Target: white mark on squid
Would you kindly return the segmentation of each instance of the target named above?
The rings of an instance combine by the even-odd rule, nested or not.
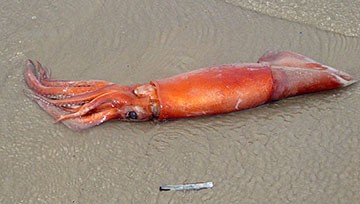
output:
[[[350,79],[352,80],[347,80],[337,74],[342,74],[346,76],[349,76],[346,74],[344,74],[339,71],[337,72],[339,73],[331,73],[331,75],[335,77],[338,81],[339,82],[343,85],[341,86],[347,86],[352,84],[356,82],[356,80]]]
[[[242,101],[242,99],[240,97],[237,101],[236,106],[235,104],[235,109],[238,110],[240,109],[238,109],[240,104]]]

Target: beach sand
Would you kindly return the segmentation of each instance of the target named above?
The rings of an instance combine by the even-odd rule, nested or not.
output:
[[[208,117],[160,122],[148,122],[134,123],[114,121],[80,132],[74,132],[61,124],[53,124],[54,120],[23,94],[26,87],[23,77],[24,63],[27,58],[38,60],[51,69],[52,77],[59,79],[85,80],[100,79],[122,84],[143,83],[208,66],[242,62],[255,62],[267,50],[290,50],[301,53],[318,61],[360,77],[360,51],[359,22],[353,21],[359,12],[352,15],[343,11],[355,10],[351,5],[359,5],[359,1],[353,0],[353,4],[340,4],[340,0],[332,2],[339,8],[328,5],[324,9],[322,1],[315,1],[293,8],[291,3],[273,3],[269,6],[263,1],[255,1],[251,4],[238,1],[145,1],[135,0],[115,1],[14,1],[4,0],[0,9],[0,67],[1,72],[0,101],[0,203],[318,203],[354,203],[360,200],[359,184],[360,154],[360,94],[359,83],[342,89],[289,98],[244,111]],[[214,182],[214,188],[206,190],[189,192],[159,192],[159,185],[204,182]],[[299,12],[285,12],[287,7]],[[307,14],[306,6],[312,11]]]

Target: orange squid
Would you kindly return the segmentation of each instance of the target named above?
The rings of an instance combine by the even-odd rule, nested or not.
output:
[[[27,94],[33,100],[45,111],[56,118],[56,122],[61,122],[73,130],[79,130],[91,127],[113,119],[118,119],[128,121],[140,121],[185,118],[226,113],[255,107],[268,102],[296,95],[334,89],[352,84],[357,81],[348,74],[317,62],[297,53],[286,51],[282,52],[270,51],[262,56],[257,63],[233,64],[209,67],[158,80],[154,80],[146,84],[119,85],[110,82],[97,80],[83,81],[75,81],[55,80],[50,78],[48,70],[42,66],[39,62],[35,63],[27,59],[24,73],[26,82],[30,90]]]

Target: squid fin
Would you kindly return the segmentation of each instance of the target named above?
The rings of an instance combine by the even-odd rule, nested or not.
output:
[[[348,86],[358,81],[350,75],[344,72],[318,62],[300,54],[288,51],[284,51],[280,52],[276,51],[269,51],[260,58],[258,62],[261,63],[270,65],[272,71],[274,83],[274,88],[272,99],[276,100],[290,96],[320,91],[328,90],[341,87]]]

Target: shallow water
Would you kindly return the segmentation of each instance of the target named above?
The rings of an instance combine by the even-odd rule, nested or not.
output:
[[[323,63],[351,73],[360,79],[360,39],[321,30],[309,25],[283,20],[247,10],[221,1],[127,1],[115,1],[63,1],[59,2],[29,1],[5,1],[0,9],[0,57],[1,77],[0,164],[0,203],[220,203],[352,203],[360,199],[359,187],[360,179],[359,173],[360,163],[359,120],[360,91],[358,84],[342,89],[290,98],[245,111],[209,117],[163,122],[128,123],[115,121],[78,133],[72,131],[60,124],[53,124],[53,119],[22,94],[25,86],[22,74],[25,58],[38,60],[51,69],[53,77],[59,79],[101,79],[123,84],[142,83],[207,66],[239,62],[254,62],[268,49],[291,50],[302,53]],[[186,193],[180,192],[159,192],[159,185],[214,181],[214,189]]]
[[[335,32],[348,36],[360,36],[360,1],[358,0],[347,1],[331,0],[308,0],[304,1],[294,0],[275,0],[271,1],[261,0],[251,0],[247,1],[237,0],[222,0],[233,5],[272,16],[297,22],[308,24],[324,30]]]

